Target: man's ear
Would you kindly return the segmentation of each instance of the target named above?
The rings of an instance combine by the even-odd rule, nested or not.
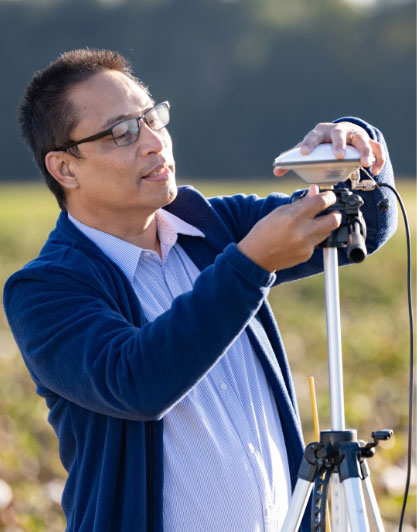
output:
[[[61,185],[63,187],[67,189],[75,189],[79,187],[79,184],[76,176],[73,156],[63,151],[51,151],[46,154],[45,159],[45,164],[48,171]]]

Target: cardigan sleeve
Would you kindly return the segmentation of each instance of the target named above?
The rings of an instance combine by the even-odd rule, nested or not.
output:
[[[213,264],[202,272],[191,291],[176,298],[171,308],[150,323],[135,327],[104,293],[100,296],[99,285],[88,271],[80,273],[78,282],[73,271],[67,276],[63,268],[25,268],[11,277],[5,285],[4,304],[9,323],[27,366],[42,396],[56,394],[83,407],[105,415],[137,420],[153,420],[162,418],[206,373],[224,353],[258,310],[275,276],[264,271],[240,253],[235,244],[230,244],[217,258]]]

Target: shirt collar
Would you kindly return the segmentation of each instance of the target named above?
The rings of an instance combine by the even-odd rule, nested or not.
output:
[[[136,269],[142,253],[144,249],[134,245],[117,237],[86,225],[76,219],[68,212],[68,218],[80,231],[97,245],[112,261],[116,263],[132,284]],[[206,236],[199,229],[189,224],[178,217],[164,210],[160,209],[156,214],[158,233],[161,245],[162,260],[164,263],[170,250],[175,244],[179,234],[200,237]]]

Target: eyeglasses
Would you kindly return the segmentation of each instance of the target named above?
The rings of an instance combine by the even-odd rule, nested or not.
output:
[[[126,146],[136,141],[139,138],[140,124],[141,119],[154,131],[159,131],[169,123],[170,117],[170,105],[168,101],[160,103],[148,110],[140,117],[124,120],[118,123],[106,130],[85,138],[78,141],[71,141],[56,150],[63,151],[80,144],[94,141],[107,136],[111,135],[117,146]]]

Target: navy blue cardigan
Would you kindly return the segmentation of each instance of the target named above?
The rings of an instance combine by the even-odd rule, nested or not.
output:
[[[58,437],[60,457],[69,475],[61,502],[67,519],[67,530],[81,532],[162,531],[162,500],[163,466],[162,455],[163,417],[215,364],[245,327],[275,396],[283,427],[293,486],[303,451],[302,433],[290,371],[278,329],[265,295],[271,285],[313,274],[322,270],[322,252],[317,250],[309,262],[271,275],[241,254],[236,245],[257,221],[279,205],[290,202],[287,196],[273,194],[265,199],[242,195],[207,199],[190,187],[180,187],[178,198],[166,209],[202,230],[206,238],[180,236],[179,242],[201,271],[193,290],[176,298],[170,309],[151,323],[147,323],[133,289],[120,269],[74,226],[63,211],[39,256],[10,278],[5,286],[4,305],[11,328],[39,394],[44,397],[50,411],[49,420]],[[363,211],[368,227],[367,245],[370,253],[386,240],[395,226],[395,204],[385,213],[375,208],[381,192],[363,194],[366,201]],[[388,160],[380,179],[392,183],[392,169]],[[260,325],[265,329],[270,343],[264,344],[255,332]],[[372,136],[383,142],[378,131],[365,125]],[[342,251],[340,262],[347,263]]]

